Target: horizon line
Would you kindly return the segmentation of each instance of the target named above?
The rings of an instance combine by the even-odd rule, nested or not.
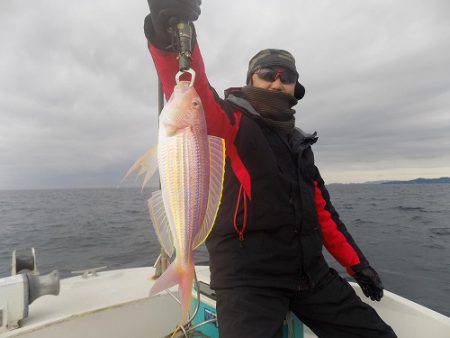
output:
[[[76,190],[99,189],[130,189],[134,188],[141,189],[140,185],[115,186],[111,185],[102,185],[100,186],[88,186],[56,187],[45,187],[23,188],[0,188],[0,191],[34,191],[57,190]],[[376,180],[360,182],[332,182],[326,183],[326,185],[341,184],[381,184],[387,182],[406,182],[413,181],[418,179],[431,180],[447,178],[450,178],[450,176],[440,176],[442,177],[426,178],[422,177],[418,177],[413,179],[402,180],[396,179],[388,179]],[[158,188],[157,186],[149,186],[143,189],[145,190]]]

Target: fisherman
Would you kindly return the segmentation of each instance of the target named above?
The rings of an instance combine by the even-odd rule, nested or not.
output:
[[[222,200],[214,227],[206,243],[210,258],[211,288],[216,292],[219,332],[221,338],[256,337],[281,337],[283,321],[290,310],[319,337],[397,337],[392,329],[381,319],[373,308],[361,301],[347,281],[339,276],[337,272],[329,267],[322,254],[323,245],[345,268],[361,287],[365,295],[378,302],[383,297],[383,286],[378,275],[356,244],[331,203],[329,194],[315,164],[311,146],[318,140],[316,133],[309,134],[295,127],[295,112],[292,108],[306,93],[301,84],[293,55],[286,51],[275,49],[263,49],[250,60],[245,87],[227,89],[222,100],[209,84],[200,52],[194,33],[191,67],[196,73],[194,86],[202,101],[209,134],[221,137],[225,140],[227,157]],[[200,14],[200,0],[148,0],[151,13],[146,17],[144,28],[150,50],[166,97],[170,97],[175,84],[175,76],[178,71],[177,54],[168,31],[170,18],[194,22]]]

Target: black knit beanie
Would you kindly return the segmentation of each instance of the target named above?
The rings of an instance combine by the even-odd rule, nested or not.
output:
[[[258,69],[266,67],[270,67],[277,66],[283,67],[295,73],[298,77],[299,75],[295,65],[295,60],[291,53],[287,51],[278,49],[263,49],[250,59],[246,82],[248,86],[251,81],[251,77],[254,72]],[[299,83],[298,79],[295,88],[294,95],[298,100],[302,99],[305,93],[305,88]]]

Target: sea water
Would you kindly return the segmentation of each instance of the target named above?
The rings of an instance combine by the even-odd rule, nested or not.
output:
[[[71,271],[102,266],[114,269],[152,265],[159,254],[160,248],[152,228],[146,206],[150,190],[143,193],[137,188],[106,188],[98,189],[0,191],[0,278],[9,275],[12,250],[17,249],[20,254],[32,247],[36,247],[38,267],[41,273],[46,273],[58,268],[62,277],[71,277]],[[334,206],[355,240],[372,265],[379,273],[386,289],[449,316],[450,308],[450,185],[441,184],[408,185],[378,184],[341,184],[328,186]],[[206,264],[209,257],[203,245],[195,254],[196,262]],[[345,276],[344,270],[330,255],[326,254],[327,260]]]

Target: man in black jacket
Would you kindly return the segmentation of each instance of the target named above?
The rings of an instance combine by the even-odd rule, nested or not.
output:
[[[210,256],[211,286],[216,292],[220,337],[281,337],[283,321],[288,311],[292,311],[320,337],[396,337],[392,330],[369,305],[362,302],[350,285],[328,266],[322,254],[322,245],[338,260],[357,281],[366,296],[378,301],[382,298],[383,286],[378,276],[352,238],[333,207],[323,180],[315,164],[311,145],[317,141],[316,133],[308,134],[295,127],[295,111],[291,108],[305,95],[305,88],[300,84],[294,57],[285,50],[269,49],[261,51],[250,60],[246,87],[227,89],[223,101],[208,83],[198,43],[194,42],[191,66],[196,72],[195,88],[202,100],[209,134],[225,139],[227,159],[222,200],[214,227],[206,243]],[[168,30],[169,19],[173,17],[194,22],[200,14],[200,0],[149,0],[151,14],[145,19],[145,31],[151,53],[166,96],[170,96],[173,90],[178,63]]]

